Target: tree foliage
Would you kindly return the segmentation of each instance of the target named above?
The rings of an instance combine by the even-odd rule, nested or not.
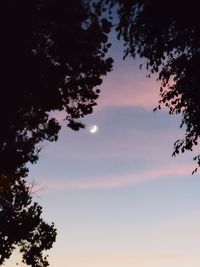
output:
[[[51,225],[47,224],[41,217],[42,209],[37,203],[32,203],[32,198],[30,195],[30,189],[22,178],[18,181],[2,176],[0,180],[0,265],[2,265],[5,260],[9,258],[17,246],[22,254],[23,262],[34,267],[42,267],[48,266],[47,256],[44,253],[44,251],[50,249],[56,237],[56,231],[53,224]]]
[[[112,67],[112,58],[104,58],[107,50],[107,34],[111,25],[104,20],[99,20],[97,16],[91,12],[89,5],[85,1],[77,0],[18,0],[8,0],[1,3],[0,19],[1,31],[0,53],[1,77],[1,93],[0,118],[1,123],[0,142],[0,173],[9,176],[25,176],[27,170],[25,166],[26,162],[35,162],[38,157],[37,144],[43,140],[53,141],[57,139],[57,135],[60,128],[59,122],[49,116],[51,110],[65,111],[68,126],[75,130],[83,126],[78,119],[92,112],[93,107],[100,91],[96,87],[101,84],[102,78]]]
[[[48,265],[47,259],[43,256],[43,252],[51,247],[55,240],[56,232],[53,225],[46,224],[41,217],[42,208],[36,203],[33,204],[29,189],[24,180],[28,173],[26,162],[36,163],[40,149],[38,145],[42,140],[56,141],[61,126],[58,121],[50,116],[50,111],[65,111],[67,125],[75,131],[84,126],[79,119],[92,112],[99,94],[98,86],[102,83],[102,76],[106,75],[112,69],[112,59],[105,56],[108,48],[107,36],[111,25],[107,20],[101,20],[91,10],[87,0],[7,0],[1,2],[0,17],[0,30],[1,34],[0,51],[0,85],[1,89],[0,118],[1,125],[0,138],[0,265],[9,257],[15,247],[19,246],[25,263],[34,267],[43,267]]]
[[[200,92],[199,88],[200,80],[200,29],[198,1],[183,1],[133,0],[103,0],[96,3],[96,9],[97,13],[102,13],[106,7],[111,11],[115,8],[119,23],[115,27],[119,38],[123,38],[125,46],[125,56],[130,55],[134,57],[138,55],[147,59],[146,68],[152,73],[158,73],[158,79],[161,83],[160,93],[161,97],[158,108],[164,105],[169,109],[169,114],[176,114],[181,113],[182,117],[181,127],[185,125],[185,138],[175,141],[173,156],[186,150],[192,150],[195,145],[197,145],[200,135]],[[194,158],[200,163],[200,155]]]

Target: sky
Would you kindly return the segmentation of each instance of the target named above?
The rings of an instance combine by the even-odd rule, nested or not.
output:
[[[101,94],[96,107],[92,115],[86,117],[83,121],[86,125],[85,129],[75,132],[69,129],[64,124],[56,143],[43,143],[40,158],[37,164],[30,167],[29,179],[34,183],[36,190],[33,198],[43,206],[43,216],[47,222],[54,222],[58,231],[57,240],[53,248],[49,253],[50,266],[55,267],[179,267],[200,267],[200,184],[199,173],[195,175],[190,175],[196,166],[192,159],[193,154],[185,154],[175,158],[171,156],[173,149],[173,143],[184,135],[184,130],[179,129],[180,117],[169,115],[166,109],[156,112],[152,112],[159,99],[159,85],[156,81],[156,77],[146,78],[146,70],[139,70],[140,59],[132,59],[122,60],[123,53],[120,43],[115,43],[110,52],[115,60],[113,72],[106,77],[101,87]],[[18,256],[17,252],[4,266],[8,267],[14,266]],[[95,133],[89,133],[91,125],[97,125],[99,130]],[[61,120],[63,113],[55,115]]]

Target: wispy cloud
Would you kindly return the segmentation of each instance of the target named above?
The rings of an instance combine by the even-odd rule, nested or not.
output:
[[[70,180],[66,178],[66,180],[59,181],[58,179],[54,179],[55,182],[52,183],[48,181],[48,189],[60,190],[61,189],[102,189],[117,188],[129,186],[134,186],[143,183],[160,179],[167,178],[177,177],[191,175],[192,165],[169,165],[161,168],[149,170],[145,170],[144,172],[136,173],[133,174],[115,177],[108,177],[89,179],[85,179],[79,180],[75,178]],[[45,183],[44,180],[43,178],[43,183]]]
[[[125,71],[115,71],[105,79],[101,87],[101,94],[99,99],[97,108],[101,108],[107,106],[125,106],[140,107],[149,109],[153,109],[158,104],[159,96],[159,83],[156,82],[155,77],[151,79],[145,78],[145,74],[138,71],[132,71],[130,69]]]
[[[100,88],[101,90],[100,96],[97,100],[97,106],[95,107],[95,111],[98,110],[103,109],[106,107],[134,107],[148,109],[153,110],[157,105],[160,98],[159,95],[159,83],[156,82],[155,79],[149,79],[145,78],[145,74],[143,74],[143,80],[139,75],[140,79],[137,78],[137,73],[130,72],[125,73],[121,72],[114,72],[109,76],[105,78]],[[54,117],[60,121],[63,121],[64,118],[66,118],[66,113],[63,111],[56,111],[51,113]]]
[[[102,108],[106,106],[121,106],[140,107],[150,109],[152,109],[156,107],[158,103],[159,97],[158,90],[155,90],[155,88],[151,88],[154,86],[149,87],[146,85],[143,87],[139,86],[134,90],[135,89],[131,87],[131,85],[126,85],[126,87],[120,89],[122,90],[115,90],[115,91],[108,88],[107,91],[102,91],[102,94],[98,102],[97,109]],[[112,84],[108,86],[113,86]]]

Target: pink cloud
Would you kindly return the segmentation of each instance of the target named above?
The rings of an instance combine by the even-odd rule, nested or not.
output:
[[[142,108],[149,109],[153,110],[158,104],[159,98],[159,94],[158,85],[152,82],[149,82],[140,84],[132,85],[131,82],[125,85],[120,83],[116,85],[110,81],[104,84],[103,84],[99,98],[97,101],[97,106],[94,107],[94,110],[98,110],[107,107],[137,107]],[[56,111],[51,113],[52,116],[56,118],[60,122],[64,120],[66,116],[66,112],[62,111]]]
[[[153,78],[150,79],[146,78],[144,73],[127,70],[128,71],[115,71],[105,78],[101,87],[100,99],[99,97],[97,109],[106,106],[130,106],[146,108],[151,109],[157,106],[159,98],[159,83]]]
[[[159,95],[159,83],[153,78],[150,79],[145,77],[145,74],[140,72],[133,72],[129,70],[125,71],[113,71],[109,76],[104,78],[101,87],[100,86],[101,91],[95,110],[101,109],[105,107],[139,107],[147,109],[152,109],[156,107],[160,98]],[[61,121],[66,117],[66,113],[64,111],[60,112],[55,111],[51,113],[55,118]]]
[[[59,189],[102,189],[117,188],[129,186],[134,186],[139,184],[164,178],[181,177],[179,176],[191,175],[191,171],[193,170],[193,165],[171,165],[158,169],[148,170],[143,172],[134,174],[115,177],[109,177],[89,179],[78,180],[75,178],[72,180],[60,181],[59,183],[58,178],[54,180],[57,181],[52,183],[48,181],[48,188]]]

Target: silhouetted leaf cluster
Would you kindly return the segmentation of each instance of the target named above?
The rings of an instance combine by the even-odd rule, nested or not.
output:
[[[43,221],[41,217],[42,209],[37,203],[32,203],[32,199],[30,195],[29,187],[27,187],[25,181],[21,179],[18,181],[2,176],[0,180],[0,265],[4,263],[5,260],[9,258],[16,247],[19,247],[23,258],[23,262],[34,267],[48,266],[47,256],[44,255],[44,251],[50,249],[56,237],[56,231],[53,224],[50,225]]]
[[[125,56],[130,55],[134,57],[138,55],[147,59],[146,68],[152,73],[158,73],[158,79],[161,83],[160,93],[161,97],[158,107],[160,109],[161,105],[168,106],[170,114],[182,114],[182,122],[181,127],[185,126],[186,130],[184,139],[175,141],[173,156],[186,150],[192,150],[198,142],[200,134],[200,92],[199,88],[200,80],[200,34],[199,11],[199,5],[198,1],[181,1],[135,0],[103,0],[98,2],[97,7],[97,13],[101,13],[105,11],[105,7],[111,11],[115,10],[119,22],[115,28],[118,34],[118,38],[123,38],[125,46]],[[200,166],[199,155],[195,158]]]

